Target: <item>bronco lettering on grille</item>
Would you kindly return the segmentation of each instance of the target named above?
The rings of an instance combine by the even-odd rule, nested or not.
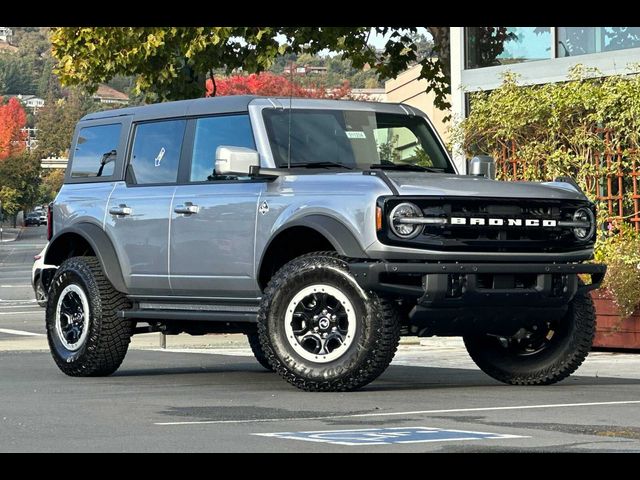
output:
[[[450,225],[488,226],[524,227],[557,227],[557,220],[553,219],[540,219],[504,218],[489,218],[467,217],[452,217],[448,220]]]

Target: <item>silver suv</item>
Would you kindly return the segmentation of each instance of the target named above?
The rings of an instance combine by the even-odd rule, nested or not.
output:
[[[241,96],[165,103],[89,114],[77,124],[64,185],[51,207],[50,243],[43,263],[58,266],[47,285],[46,329],[53,358],[63,373],[74,376],[109,375],[121,365],[133,334],[157,331],[171,333],[245,332],[258,361],[301,389],[315,391],[352,391],[376,379],[391,362],[401,336],[462,336],[473,360],[490,376],[511,384],[551,384],[574,372],[589,352],[595,329],[594,309],[588,291],[599,286],[606,266],[581,263],[592,258],[595,229],[594,206],[569,178],[547,183],[512,183],[493,180],[495,165],[490,157],[475,157],[469,164],[470,175],[460,175],[424,113],[408,105]]]

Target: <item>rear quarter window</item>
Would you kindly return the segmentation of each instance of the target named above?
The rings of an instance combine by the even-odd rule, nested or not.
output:
[[[114,175],[116,161],[118,154],[117,149],[119,142],[122,125],[119,123],[84,127],[79,131],[73,154],[70,176],[73,178],[110,177]]]

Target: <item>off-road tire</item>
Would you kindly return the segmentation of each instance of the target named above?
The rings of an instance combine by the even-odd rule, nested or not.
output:
[[[259,338],[257,332],[255,333],[247,333],[247,339],[255,358],[261,366],[270,371],[273,371],[273,369],[269,363],[262,349]]]
[[[578,369],[587,356],[591,348],[595,334],[596,322],[595,308],[588,292],[578,292],[570,304],[568,311],[560,323],[563,327],[562,335],[552,338],[552,343],[545,349],[532,355],[522,356],[513,355],[500,345],[497,338],[485,335],[464,336],[464,342],[469,354],[478,367],[496,380],[513,385],[548,385],[561,381]]]
[[[298,257],[285,265],[273,276],[264,292],[259,310],[258,323],[258,334],[265,356],[275,371],[291,384],[305,391],[353,391],[373,381],[388,367],[397,349],[400,336],[399,322],[394,305],[372,292],[365,292],[357,283],[349,270],[347,261],[333,252],[315,252]],[[305,359],[297,353],[286,338],[285,329],[285,311],[292,298],[305,287],[317,283],[328,284],[338,289],[347,297],[354,307],[356,320],[356,332],[352,342],[341,356],[327,363],[318,363]]]
[[[68,375],[77,377],[106,376],[111,374],[119,368],[127,352],[133,330],[133,323],[129,320],[118,318],[117,312],[131,306],[122,293],[115,290],[104,274],[99,261],[96,257],[82,256],[67,259],[58,268],[50,287],[46,311],[46,321],[47,333],[50,350],[55,362],[62,372]],[[57,301],[63,289],[70,284],[78,285],[87,295],[89,306],[88,333],[85,342],[78,350],[72,351],[66,348],[62,343],[55,327]]]

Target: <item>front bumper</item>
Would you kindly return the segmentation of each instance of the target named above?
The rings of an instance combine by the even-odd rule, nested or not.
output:
[[[573,298],[578,290],[587,291],[600,287],[606,271],[606,265],[599,264],[553,263],[448,263],[382,262],[357,262],[350,264],[350,268],[361,288],[379,293],[417,297],[417,304],[426,307],[499,307],[503,306],[534,307],[549,307],[565,305]],[[579,282],[578,273],[591,278],[589,283]]]

